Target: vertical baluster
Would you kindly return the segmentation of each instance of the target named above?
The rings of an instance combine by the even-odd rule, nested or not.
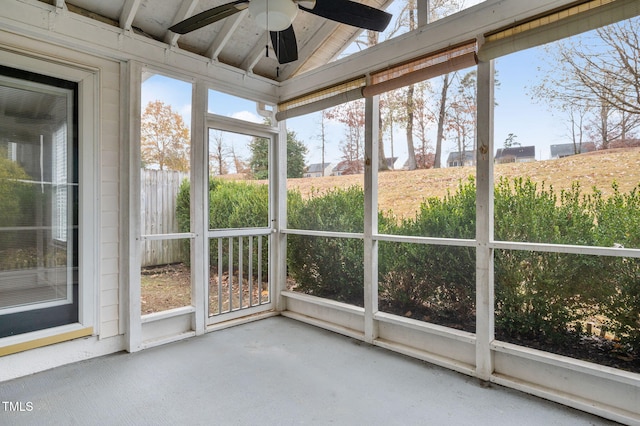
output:
[[[243,261],[244,257],[243,252],[243,247],[244,237],[238,237],[238,260],[239,264],[238,271],[238,284],[239,282],[238,289],[239,301],[238,308],[241,309],[243,308]]]
[[[248,241],[249,245],[248,250],[248,278],[249,284],[248,282],[249,287],[248,294],[249,294],[248,299],[248,305],[249,307],[253,306],[253,236],[249,236]]]
[[[262,236],[258,236],[258,264],[257,268],[258,292],[258,304],[261,305],[262,303],[262,286],[263,288],[262,279]]]
[[[218,314],[222,313],[223,303],[222,305],[223,293],[222,285],[223,265],[223,239],[218,237],[218,291],[217,295],[218,301]]]
[[[229,301],[229,312],[233,310],[232,290],[233,284],[233,237],[229,237],[229,264],[228,279],[229,289],[228,293]]]

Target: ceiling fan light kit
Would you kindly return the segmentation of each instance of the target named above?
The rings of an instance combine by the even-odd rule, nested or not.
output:
[[[252,0],[249,5],[249,12],[258,26],[266,30],[273,31],[282,31],[286,29],[291,25],[297,14],[298,8],[296,4],[291,0]]]

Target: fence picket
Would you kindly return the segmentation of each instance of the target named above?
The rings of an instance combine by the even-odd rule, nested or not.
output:
[[[142,169],[141,174],[141,235],[148,235],[175,233],[179,232],[176,215],[177,197],[181,182],[189,177],[187,173],[172,171]],[[183,261],[181,240],[148,240],[143,243],[142,260],[142,267],[170,264]]]

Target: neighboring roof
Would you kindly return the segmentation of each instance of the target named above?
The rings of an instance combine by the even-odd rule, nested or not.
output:
[[[551,158],[559,157],[563,157],[572,155],[579,153],[591,152],[595,150],[595,147],[593,143],[584,143],[580,145],[576,146],[572,143],[567,143],[563,144],[559,144],[551,145],[550,148]]]
[[[524,158],[535,158],[535,146],[523,146],[521,147],[501,148],[497,150],[495,157],[497,159],[505,157]]]
[[[353,161],[343,160],[336,165],[332,170],[333,173],[337,173],[340,172],[344,174],[359,173],[364,169],[364,162],[361,160],[357,161]]]
[[[324,163],[317,163],[311,164],[309,165],[307,170],[305,171],[308,173],[319,173],[330,166],[332,164],[330,163],[326,162]]]
[[[457,152],[450,152],[448,157],[447,160],[447,164],[448,164],[454,161],[459,161],[463,159],[464,159],[465,163],[467,161],[473,161],[474,158],[473,151],[469,151],[461,152],[455,151]]]

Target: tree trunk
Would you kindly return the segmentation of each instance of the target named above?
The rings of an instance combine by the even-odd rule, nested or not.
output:
[[[438,118],[438,122],[436,140],[436,145],[434,163],[434,168],[441,168],[442,144],[444,133],[444,127],[446,116],[446,106],[448,89],[450,84],[449,78],[449,74],[444,74],[443,79],[439,111]]]
[[[406,105],[406,113],[407,118],[406,129],[407,149],[408,151],[407,168],[409,170],[415,170],[417,167],[416,162],[415,151],[413,141],[413,133],[414,103],[413,99],[414,91],[414,86],[410,85],[407,90]]]
[[[383,124],[381,114],[379,110],[379,115],[378,138],[378,170],[381,171],[389,170],[389,167],[386,161],[384,149],[383,134]]]

